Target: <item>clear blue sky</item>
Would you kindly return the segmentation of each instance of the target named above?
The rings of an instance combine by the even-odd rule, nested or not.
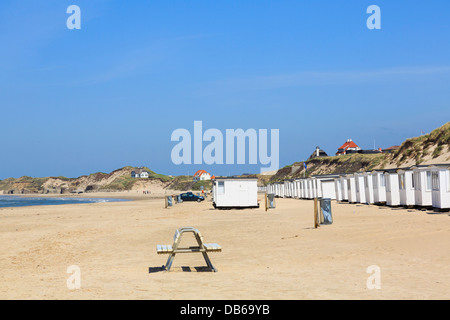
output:
[[[0,179],[24,176],[60,176],[74,177],[99,171],[108,172],[126,165],[145,165],[159,173],[178,175],[205,169],[220,175],[259,172],[260,165],[178,166],[172,163],[170,155],[175,143],[170,141],[171,132],[179,127],[193,130],[193,120],[202,120],[205,129],[280,129],[280,167],[307,159],[317,145],[331,155],[350,137],[363,148],[386,147],[401,143],[404,139],[428,132],[450,120],[450,1],[348,0],[307,1],[263,0],[175,0],[136,1],[100,0],[4,1],[0,3],[0,76],[1,146]],[[373,3],[381,7],[381,30],[368,30],[366,8]],[[81,8],[81,30],[68,30],[66,8],[73,3]]]

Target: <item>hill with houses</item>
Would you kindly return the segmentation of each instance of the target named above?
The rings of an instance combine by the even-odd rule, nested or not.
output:
[[[297,162],[278,170],[275,174],[270,177],[260,177],[262,184],[307,176],[326,174],[337,174],[352,173],[360,171],[369,171],[375,169],[387,169],[420,165],[442,163],[450,163],[450,122],[449,122],[427,134],[405,140],[400,146],[395,146],[381,150],[361,150],[352,140],[348,139],[344,145],[339,148],[335,156],[329,156],[322,150],[318,147],[306,162]]]
[[[147,182],[151,184],[158,184],[164,187],[169,184],[173,178],[169,176],[156,173],[146,167],[136,167],[127,166],[108,173],[99,172],[88,175],[81,176],[77,178],[53,177],[36,178],[25,176],[18,178],[10,178],[0,181],[0,193],[7,194],[28,194],[32,193],[45,194],[58,194],[79,193],[101,191],[119,191],[132,190],[135,188],[141,188]]]
[[[171,176],[158,174],[144,166],[138,167],[127,166],[108,173],[99,172],[74,178],[67,178],[62,176],[56,177],[50,177],[36,178],[25,176],[18,178],[9,178],[4,180],[0,180],[0,194],[76,194],[88,192],[107,192],[137,190],[151,190],[155,188],[162,189],[186,191],[187,190],[202,190],[200,188],[211,189],[211,177],[205,170],[200,170],[193,176]]]
[[[400,146],[396,146],[382,150],[361,150],[354,141],[348,140],[339,148],[334,156],[329,156],[318,147],[316,149],[307,161],[294,163],[269,174],[258,174],[259,185],[289,179],[322,174],[334,174],[351,173],[376,169],[388,169],[423,164],[450,163],[450,121],[444,125],[427,134],[405,140]],[[158,174],[146,167],[135,167],[127,166],[108,173],[99,172],[75,178],[57,177],[51,177],[35,178],[26,176],[18,178],[10,178],[0,181],[0,194],[61,194],[106,191],[144,190],[153,186],[173,190],[199,190],[203,186],[206,190],[211,188],[211,176],[205,170],[200,170],[193,176],[171,176]]]

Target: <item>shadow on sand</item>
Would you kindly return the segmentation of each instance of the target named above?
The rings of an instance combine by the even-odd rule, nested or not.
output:
[[[182,267],[172,267],[170,271],[171,272],[213,272],[210,268],[206,266],[194,267],[184,266],[180,266]],[[160,266],[162,267],[149,267],[149,273],[165,272],[166,271],[165,266]]]

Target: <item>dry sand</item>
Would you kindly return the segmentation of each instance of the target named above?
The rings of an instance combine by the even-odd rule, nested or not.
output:
[[[450,218],[447,213],[433,214],[422,211],[362,205],[332,203],[334,223],[313,229],[312,200],[276,199],[277,208],[265,212],[263,208],[240,210],[213,210],[211,202],[179,204],[164,210],[164,200],[128,194],[141,201],[14,208],[0,208],[0,269],[0,299],[262,299],[450,299]],[[175,228],[192,225],[201,231],[206,242],[217,242],[224,248],[221,253],[210,254],[210,258],[219,272],[201,272],[205,263],[200,253],[176,255],[172,272],[152,272],[166,262],[167,256],[156,254],[156,244],[172,244]],[[81,269],[81,289],[69,290],[66,283],[69,275],[66,268],[75,264]],[[365,271],[372,265],[380,266],[381,289],[368,289],[367,280],[372,275]],[[182,243],[189,244],[194,238],[188,233]]]

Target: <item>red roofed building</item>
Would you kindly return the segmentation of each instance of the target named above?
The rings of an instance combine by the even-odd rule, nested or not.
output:
[[[351,140],[353,139],[349,139],[339,148],[336,154],[337,155],[344,155],[348,153],[357,153],[357,152],[362,149]]]
[[[209,173],[204,170],[199,170],[194,174],[193,179],[194,181],[207,180],[211,180],[211,176],[210,173]]]

